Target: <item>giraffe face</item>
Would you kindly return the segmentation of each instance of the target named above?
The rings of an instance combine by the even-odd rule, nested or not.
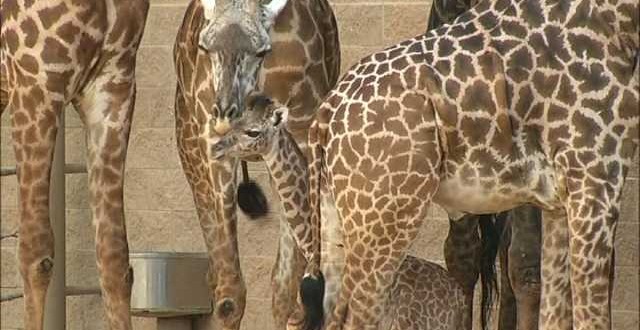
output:
[[[221,159],[225,157],[236,157],[240,158],[267,154],[277,142],[278,131],[285,128],[288,114],[288,108],[273,103],[269,98],[263,96],[249,97],[247,110],[243,112],[242,116],[232,123],[231,130],[222,137],[217,143],[212,146],[212,155],[214,159]]]
[[[271,38],[269,32],[274,23],[276,18],[285,6],[288,0],[273,0],[267,4],[267,0],[201,0],[204,7],[206,21],[199,37],[199,45],[209,53],[213,68],[213,87],[216,99],[214,105],[213,113],[219,121],[227,121],[238,117],[245,108],[244,103],[246,97],[256,86],[257,75],[265,57],[271,50]],[[226,133],[215,128],[220,135]]]

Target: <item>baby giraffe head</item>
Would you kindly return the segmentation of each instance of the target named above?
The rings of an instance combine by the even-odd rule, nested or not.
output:
[[[231,130],[221,137],[219,141],[212,146],[212,157],[215,159],[221,159],[227,157],[232,157],[241,158],[259,155],[263,155],[269,152],[280,129],[285,128],[288,115],[288,108],[274,102],[267,97],[261,94],[257,94],[248,99],[246,111],[243,112],[241,117],[234,121],[231,126]]]

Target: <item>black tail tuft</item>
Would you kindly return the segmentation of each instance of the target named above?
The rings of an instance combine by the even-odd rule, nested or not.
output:
[[[325,281],[321,272],[319,272],[317,277],[311,276],[305,276],[302,281],[300,287],[300,295],[304,310],[304,321],[303,330],[313,330],[320,329],[324,318],[323,305],[325,286]]]
[[[267,199],[261,187],[253,180],[247,180],[249,181],[244,181],[239,184],[237,194],[239,208],[251,219],[256,219],[266,215],[269,210]]]
[[[241,161],[243,180],[238,186],[237,195],[237,202],[240,209],[251,219],[256,219],[266,215],[269,210],[268,202],[264,193],[260,186],[254,181],[250,179],[248,169],[247,161]]]
[[[481,277],[482,294],[481,301],[481,328],[486,330],[490,319],[492,307],[494,300],[494,295],[498,295],[497,288],[497,279],[495,266],[495,262],[499,247],[501,238],[501,233],[494,222],[494,215],[482,215],[479,220],[482,246]],[[501,216],[496,214],[496,218]]]

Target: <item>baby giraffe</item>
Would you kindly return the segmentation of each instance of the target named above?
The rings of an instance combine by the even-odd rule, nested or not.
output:
[[[311,208],[309,204],[308,166],[306,160],[286,128],[288,109],[261,95],[256,95],[249,99],[247,111],[232,125],[232,129],[213,146],[212,155],[216,158],[235,157],[242,158],[259,155],[265,162],[278,193],[287,224],[281,224],[281,235],[288,238],[280,240],[278,256],[272,276],[274,312],[278,326],[282,327],[282,321],[277,319],[282,313],[275,311],[288,311],[290,319],[287,325],[288,329],[304,328],[308,326],[296,323],[301,317],[292,315],[294,309],[303,310],[294,306],[277,306],[290,300],[276,296],[291,294],[291,288],[296,288],[301,279],[295,277],[294,273],[305,265],[295,265],[295,258],[281,258],[296,255],[298,247],[307,261],[318,256],[320,248],[317,242],[312,244],[311,233],[321,229],[311,227]],[[468,306],[461,286],[439,265],[409,255],[401,265],[396,275],[390,299],[391,303],[385,317],[391,329],[430,329],[453,330],[463,329],[466,319]],[[301,247],[296,245],[293,236],[295,231],[308,233]],[[341,273],[341,269],[334,271]]]

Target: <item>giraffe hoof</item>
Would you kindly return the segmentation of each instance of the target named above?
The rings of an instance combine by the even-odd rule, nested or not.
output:
[[[235,309],[235,305],[232,299],[228,298],[225,298],[219,302],[216,309],[218,314],[221,318],[226,318],[233,314],[233,313]]]
[[[239,184],[237,193],[238,207],[251,219],[256,219],[266,215],[269,210],[267,199],[261,187],[255,181],[249,180],[251,181],[245,181]]]

